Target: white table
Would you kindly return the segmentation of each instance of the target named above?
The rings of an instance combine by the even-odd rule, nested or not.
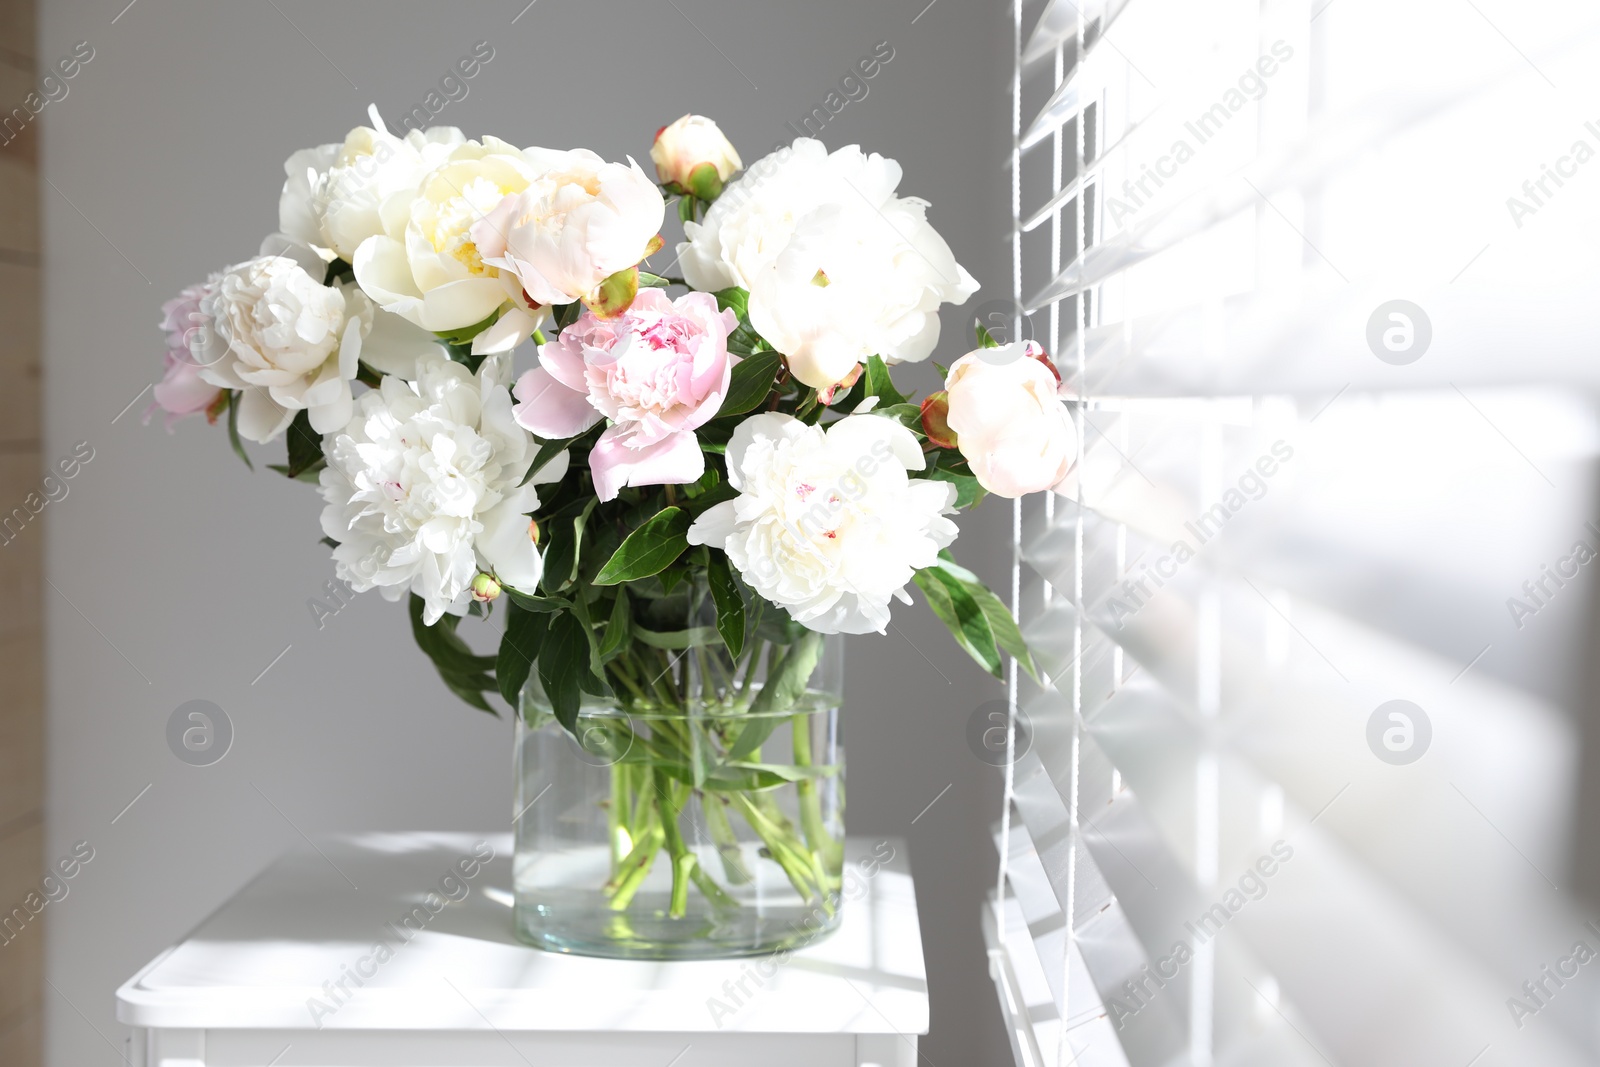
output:
[[[850,840],[846,863],[857,868],[872,853],[894,855],[871,877],[848,878],[842,925],[831,937],[797,951],[780,967],[775,958],[661,963],[605,960],[549,953],[523,946],[511,936],[510,834],[396,833],[344,836],[302,846],[279,859],[180,943],[162,953],[118,990],[118,1019],[134,1028],[134,1067],[655,1067],[913,1067],[918,1035],[927,1031],[928,1005],[915,899],[903,841]],[[495,851],[476,876],[444,887],[462,900],[425,899],[479,841]],[[420,906],[419,931],[388,926]]]

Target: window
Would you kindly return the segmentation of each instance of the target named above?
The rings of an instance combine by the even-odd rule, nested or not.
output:
[[[1016,512],[1019,608],[1050,684],[1021,683],[996,899],[985,917],[994,974],[1022,1064],[1573,1064],[1597,1062],[1598,912],[1584,904],[1597,835],[1581,768],[1596,759],[1586,662],[1594,656],[1597,412],[1596,238],[1600,236],[1600,37],[1584,4],[1498,0],[1101,0],[1017,4],[1013,180],[1015,304],[979,313],[1042,342],[1075,392],[1081,456],[1072,493]]]

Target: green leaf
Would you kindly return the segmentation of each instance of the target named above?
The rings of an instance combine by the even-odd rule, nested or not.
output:
[[[982,611],[1000,648],[1012,655],[1036,682],[1040,677],[1031,653],[1013,615],[1001,599],[984,585],[976,575],[955,563],[946,549],[939,553],[940,562],[935,567],[963,584]]]
[[[712,294],[716,299],[720,310],[733,310],[741,320],[748,320],[748,310],[749,292],[744,288],[736,286],[717,291]]]
[[[894,419],[910,430],[920,439],[927,437],[922,422],[920,405],[912,403],[903,403],[873,408],[873,413]]]
[[[761,715],[788,711],[801,700],[822,653],[822,635],[814,631],[806,630],[801,638],[789,647],[779,662],[769,668],[761,690],[751,704],[749,715]]]
[[[581,624],[588,648],[588,670],[580,676],[580,685],[584,691],[597,696],[608,696],[610,691],[605,681],[604,670],[587,600],[581,593],[573,599],[574,613]]]
[[[524,610],[534,612],[550,613],[570,609],[572,605],[570,600],[560,597],[550,597],[531,594],[502,585],[502,591],[508,595],[511,600]]]
[[[687,568],[679,565],[670,565],[659,573],[658,577],[665,593],[669,594],[687,578]]]
[[[253,465],[239,435],[237,422],[238,416],[240,392],[234,391],[229,394],[227,427],[230,443],[234,451],[249,469],[253,470]]]
[[[747,764],[738,766],[721,765],[711,770],[699,787],[713,791],[745,793],[773,789],[789,783],[790,779],[761,767]]]
[[[578,573],[578,567],[581,562],[581,550],[588,519],[594,511],[598,503],[598,499],[591,497],[585,503],[581,511],[573,520],[574,541],[579,550],[574,559],[574,579]]]
[[[730,353],[746,358],[765,351],[772,351],[773,347],[750,326],[741,323],[728,335],[727,346]]]
[[[592,671],[584,671],[579,673],[579,684],[582,692],[607,700],[613,696],[612,690],[606,682]]]
[[[554,713],[563,726],[575,735],[581,700],[580,677],[588,671],[588,645],[582,622],[573,613],[561,613],[552,618],[549,629],[541,646],[537,664],[539,678]]]
[[[757,637],[780,646],[787,646],[799,640],[808,632],[803,624],[794,621],[787,611],[771,604],[763,598],[755,597],[754,602],[759,608],[759,620],[753,631]]]
[[[748,713],[750,717],[727,755],[728,762],[742,760],[760,747],[783,719],[782,713],[795,706],[805,694],[810,677],[819,661],[822,649],[821,634],[809,631],[780,655],[780,647],[775,645],[769,653],[768,670],[761,690],[752,702]]]
[[[667,650],[681,650],[686,648],[707,646],[719,640],[717,630],[711,627],[693,627],[682,630],[665,632],[649,630],[635,624],[632,628],[632,636],[641,643],[651,647]]]
[[[630,633],[631,623],[629,608],[629,599],[625,588],[619,587],[599,650],[602,662],[606,662],[615,657],[623,648]]]
[[[301,410],[295,415],[288,428],[286,439],[288,458],[286,475],[291,478],[298,478],[304,473],[319,470],[327,464],[322,448],[322,437],[311,428],[308,410]]]
[[[961,581],[933,566],[914,572],[914,581],[924,593],[931,609],[945,624],[962,648],[992,675],[999,678],[1001,671],[1001,657],[988,620],[974,597]]]
[[[569,326],[580,317],[584,309],[581,301],[575,300],[567,304],[556,306],[553,313],[556,336],[562,330]]]
[[[968,475],[972,474],[969,462],[957,449],[940,449],[930,454],[935,466],[942,470],[947,470],[957,474]]]
[[[808,386],[798,397],[793,412],[794,417],[810,425],[815,425],[829,409],[819,403],[818,393],[816,389]]]
[[[499,687],[490,672],[496,667],[497,658],[476,655],[455,631],[460,620],[457,616],[445,614],[431,627],[424,622],[425,601],[412,593],[409,609],[413,635],[419,648],[429,657],[445,684],[463,700],[486,711],[495,713],[480,694],[485,691],[494,692]]]
[[[514,710],[520,707],[520,693],[538,657],[549,623],[549,614],[522,610],[513,599],[508,605],[506,630],[501,642],[495,670],[500,694]]]
[[[455,631],[460,618],[447,613],[431,626],[424,622],[424,600],[413,593],[410,605],[413,634],[419,646],[440,669],[461,675],[475,674],[490,671],[495,667],[496,657],[477,655]]]
[[[542,441],[539,450],[518,485],[524,485],[530,480],[563,450],[567,448],[584,435],[580,434],[571,438]]]
[[[717,629],[732,656],[738,658],[744,646],[746,625],[746,617],[743,597],[733,577],[727,557],[720,552],[712,556],[707,569],[709,587],[717,612]]]
[[[539,585],[547,593],[563,590],[576,579],[580,560],[580,548],[587,519],[598,502],[591,496],[578,514],[569,519],[556,517],[545,525],[548,539],[544,562],[544,572]]]
[[[342,258],[336,258],[327,264],[322,284],[327,287],[332,287],[336,281],[354,282],[353,266]]]
[[[714,467],[709,465],[699,480],[693,483],[683,486],[681,490],[683,496],[691,501],[709,491],[715,489],[721,480],[720,472]]]
[[[570,522],[556,519],[542,525],[544,532],[544,559],[540,587],[546,595],[565,589],[571,582],[576,563],[577,547]]]
[[[459,698],[470,705],[498,717],[498,713],[489,705],[482,692],[493,690],[494,680],[486,676],[473,676],[458,678],[441,672],[441,678],[446,686]]]
[[[500,317],[501,309],[497,308],[486,318],[472,325],[448,331],[439,331],[434,334],[452,348],[469,347],[474,338],[495,323]]]
[[[657,770],[692,788],[720,792],[745,794],[774,789],[790,783],[784,776],[755,765],[720,765],[714,768],[703,779],[695,777],[690,767],[680,761],[650,760],[650,764]],[[631,758],[622,762],[635,762]]]
[[[927,479],[947,482],[957,486],[957,495],[953,506],[959,509],[966,509],[981,501],[987,493],[974,476],[947,470],[937,467],[933,467],[924,472]]]
[[[483,693],[487,690],[478,680],[470,680],[464,683],[460,683],[449,678],[444,678],[445,684],[459,698],[470,705],[498,717],[498,713],[488,702]]]
[[[976,342],[980,348],[996,348],[1000,347],[999,342],[993,338],[991,334],[981,321],[975,321]]]
[[[888,369],[881,357],[874,355],[868,358],[863,376],[866,380],[864,396],[879,396],[881,406],[899,405],[905,403],[907,398],[896,389]]]
[[[729,766],[739,769],[771,774],[790,782],[811,779],[819,779],[835,777],[842,771],[843,767],[837,764],[817,766],[813,765],[803,766],[788,764],[776,764],[743,762]]]
[[[746,414],[763,404],[772,391],[776,375],[781,363],[781,357],[775,352],[762,352],[744,358],[733,368],[728,392],[718,412],[717,418]]]
[[[638,281],[640,288],[649,287],[665,288],[671,284],[668,278],[645,271],[641,268],[638,273]]]
[[[288,464],[268,464],[267,469],[308,484],[320,484],[320,471],[325,464],[319,464],[316,468],[302,472],[297,475],[292,475]]]
[[[721,482],[705,492],[685,501],[682,506],[691,516],[697,517],[717,504],[736,498],[740,493],[728,482]]]
[[[659,573],[677,559],[688,546],[686,534],[691,520],[688,513],[674,505],[663,509],[628,535],[593,580],[594,584],[604,586],[633,581]]]

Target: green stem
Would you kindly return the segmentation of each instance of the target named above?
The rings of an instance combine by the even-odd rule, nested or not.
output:
[[[726,911],[739,909],[739,904],[720,887],[703,867],[696,864],[693,868],[690,875],[696,885],[716,909]]]
[[[752,875],[744,862],[737,837],[729,820],[726,808],[729,801],[715,794],[702,794],[701,805],[706,821],[708,832],[718,851],[726,878],[731,884],[738,885],[748,884],[752,879]]]
[[[651,870],[656,856],[662,845],[663,836],[659,825],[652,824],[636,841],[633,850],[624,861],[618,878],[606,887],[611,896],[610,906],[613,911],[623,911],[628,907],[637,891]]]
[[[823,822],[818,784],[814,778],[802,778],[796,783],[799,802],[801,824],[806,840],[815,856],[821,859],[823,871],[833,871],[842,859],[842,847],[828,832]],[[792,717],[793,750],[795,765],[809,769],[813,765],[810,731],[812,715],[799,714]]]
[[[678,821],[681,804],[678,794],[680,785],[663,777],[652,768],[650,772],[657,795],[666,847],[672,862],[672,884],[669,913],[672,918],[682,918],[687,912],[688,881],[696,866],[696,859],[683,840]]]
[[[809,857],[791,828],[787,826],[780,813],[764,811],[748,793],[734,793],[731,798],[748,823],[762,840],[775,862],[779,864],[803,899],[810,900],[824,896],[821,883],[815,880],[814,869]]]
[[[745,665],[745,672],[743,680],[738,687],[738,699],[741,708],[747,710],[753,696],[751,689],[754,676],[759,669],[762,654],[767,645],[766,639],[756,638],[751,643],[748,659]]]
[[[778,827],[783,835],[783,839],[797,863],[801,865],[817,888],[816,897],[820,899],[831,915],[832,909],[827,900],[827,893],[832,888],[837,888],[836,881],[828,872],[818,854],[809,849],[779,808],[774,798],[766,793],[757,793],[752,799],[753,804],[761,810],[772,824]]]
[[[664,650],[655,649],[655,660],[659,667],[655,669],[655,663],[645,669],[650,679],[649,684],[654,692],[662,710],[676,710],[682,706],[670,680],[663,686],[663,679],[667,679],[671,672],[672,663]]]
[[[611,870],[614,879],[620,871],[622,863],[633,844],[632,835],[627,825],[630,807],[629,798],[629,784],[630,770],[626,764],[616,764],[611,769],[611,781],[610,800],[607,811],[608,819],[608,832],[611,849]]]
[[[648,699],[632,676],[632,672],[620,656],[610,663],[610,674],[612,679],[622,682],[623,686],[631,692],[638,701],[644,702]]]

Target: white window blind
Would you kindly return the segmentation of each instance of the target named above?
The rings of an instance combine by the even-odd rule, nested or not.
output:
[[[1592,570],[1600,569],[1600,414],[1600,8],[1567,0],[1017,0],[1012,180],[1015,308],[984,317],[1044,344],[1074,391],[1081,457],[1070,493],[1016,509],[1019,609],[1049,683],[1013,685],[1020,721],[996,843],[1001,871],[985,921],[993,973],[1019,1065],[1552,1066],[1600,1063],[1600,914],[1577,881],[1597,851],[1579,766],[1600,766],[1586,668],[1600,648]]]

